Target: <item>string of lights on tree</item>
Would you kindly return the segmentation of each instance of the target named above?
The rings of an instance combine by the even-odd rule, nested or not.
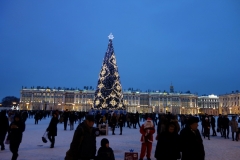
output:
[[[99,76],[97,88],[95,92],[94,107],[94,108],[101,109],[125,109],[123,102],[122,85],[121,87],[119,72],[118,74],[118,69],[114,52],[112,41],[114,37],[113,37],[112,33],[108,36],[109,40],[108,47],[104,57],[102,67]]]

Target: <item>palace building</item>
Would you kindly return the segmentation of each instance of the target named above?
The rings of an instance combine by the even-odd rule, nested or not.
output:
[[[66,109],[78,111],[88,111],[94,108],[94,104],[93,104],[95,96],[95,90],[86,90],[54,89],[48,88],[42,89],[38,89],[31,87],[33,88],[23,88],[20,92],[20,101],[19,108],[22,110],[64,110]],[[198,96],[194,94],[188,93],[178,93],[174,92],[172,84],[170,87],[170,92],[157,92],[159,91],[151,92],[127,91],[123,91],[123,102],[126,107],[126,111],[136,113],[137,111],[140,113],[153,113],[151,112],[160,113],[165,113],[170,112],[174,114],[198,114],[199,112],[197,105],[198,100]]]
[[[218,115],[219,113],[219,97],[215,95],[211,94],[213,95],[203,96],[198,97],[198,105],[199,113],[211,115]]]
[[[224,114],[240,114],[240,93],[238,90],[235,92],[233,91],[232,93],[221,95],[219,97],[219,104],[220,110],[221,112],[219,113]]]

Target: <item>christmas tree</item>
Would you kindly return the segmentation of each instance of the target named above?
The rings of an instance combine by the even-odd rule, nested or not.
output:
[[[124,105],[123,104],[123,100],[122,87],[120,82],[120,78],[116,61],[116,59],[112,42],[113,38],[114,38],[112,34],[108,35],[109,40],[108,47],[104,57],[102,67],[99,76],[97,88],[95,92],[94,107],[98,109],[125,109]]]

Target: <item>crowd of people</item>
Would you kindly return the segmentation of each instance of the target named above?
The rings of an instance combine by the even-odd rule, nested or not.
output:
[[[205,154],[202,137],[210,139],[211,136],[217,136],[217,132],[222,138],[229,139],[229,128],[231,128],[232,136],[232,141],[238,141],[240,129],[237,124],[240,123],[240,118],[233,116],[230,121],[227,115],[219,115],[217,119],[212,115],[207,115],[207,114],[195,116],[189,115],[180,115],[148,113],[144,114],[138,113],[131,113],[101,112],[102,111],[88,113],[90,112],[60,111],[14,111],[9,111],[1,111],[0,118],[0,140],[1,150],[5,150],[5,143],[8,144],[12,153],[12,160],[16,160],[18,156],[18,149],[22,140],[22,136],[25,129],[25,121],[29,118],[35,118],[35,126],[43,119],[47,117],[51,117],[50,123],[46,129],[48,133],[48,138],[51,143],[50,148],[54,148],[55,142],[55,136],[57,136],[57,127],[59,123],[63,123],[63,129],[67,131],[69,125],[69,130],[74,130],[74,124],[77,124],[69,150],[66,153],[65,160],[88,160],[92,159],[99,160],[114,160],[114,152],[109,146],[109,141],[105,138],[101,140],[101,146],[97,151],[96,144],[96,129],[99,125],[108,124],[112,131],[112,135],[115,135],[116,128],[119,128],[119,135],[123,135],[123,127],[139,129],[141,145],[141,150],[139,155],[141,160],[146,156],[147,160],[151,160],[152,143],[154,139],[157,140],[154,157],[158,160],[162,159],[171,160],[175,160],[179,159],[186,160],[204,160]],[[199,122],[201,122],[201,131],[199,131],[198,126]],[[156,137],[153,136],[156,131]]]

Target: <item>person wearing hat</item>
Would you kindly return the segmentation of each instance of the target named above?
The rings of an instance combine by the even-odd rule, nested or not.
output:
[[[74,133],[72,141],[70,145],[70,149],[66,152],[66,155],[65,160],[90,160],[95,158],[96,150],[96,138],[95,131],[93,127],[94,123],[94,116],[92,115],[87,115],[85,120],[80,124],[78,126]]]
[[[20,144],[22,140],[22,134],[25,130],[25,123],[22,122],[21,119],[20,115],[17,112],[14,117],[14,119],[12,123],[10,124],[8,132],[8,136],[7,138],[10,142],[10,151],[11,151],[13,155],[12,156],[12,160],[16,160],[18,156],[18,151]]]
[[[155,133],[155,128],[152,120],[150,119],[152,118],[147,118],[147,119],[141,127],[140,126],[141,140],[142,144],[141,147],[140,159],[138,160],[143,160],[144,157],[146,155],[147,158],[147,160],[151,160],[151,154],[153,138],[153,134]],[[146,150],[147,152],[147,156],[146,154]]]
[[[204,160],[205,156],[203,141],[201,137],[200,133],[198,129],[198,125],[199,119],[196,117],[190,117],[187,122],[187,124],[185,128],[181,130],[180,134],[181,148],[180,146],[182,153],[182,160]]]
[[[112,149],[112,148],[109,147],[109,140],[105,138],[104,137],[101,141],[101,146],[98,151],[96,160],[115,160],[114,153]]]

